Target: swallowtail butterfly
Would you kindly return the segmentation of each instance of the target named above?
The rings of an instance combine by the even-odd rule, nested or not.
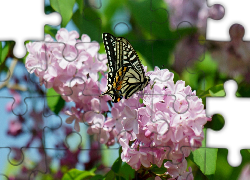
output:
[[[117,38],[112,35],[108,33],[103,33],[103,40],[108,60],[109,71],[108,76],[108,90],[100,96],[106,95],[110,95],[112,99],[112,102],[119,102],[123,97],[127,99],[132,96],[135,92],[141,91],[147,86],[150,80],[149,76],[145,76],[144,70],[136,52],[133,48],[129,41],[122,37]]]

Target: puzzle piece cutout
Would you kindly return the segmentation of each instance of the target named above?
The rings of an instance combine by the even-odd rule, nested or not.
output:
[[[129,0],[129,1],[125,3],[121,1],[116,4],[116,8],[120,9],[118,14],[118,12],[112,12],[112,9],[106,9],[107,7],[99,5],[102,5],[101,1],[98,2],[98,5],[85,5],[82,11],[80,8],[73,17],[73,21],[75,19],[84,18],[83,22],[79,25],[81,29],[79,30],[89,35],[99,42],[102,42],[101,36],[102,32],[110,32],[110,33],[114,32],[125,33],[131,31],[131,23],[129,22],[130,16],[133,16],[136,23],[142,28],[150,31],[150,35],[145,38],[147,39],[138,39],[136,36],[129,34],[123,37],[130,39],[131,42],[135,41],[156,40],[160,40],[166,39],[171,40],[175,40],[180,38],[177,34],[174,38],[171,33],[167,33],[168,31],[170,32],[169,27],[167,22],[169,21],[169,17],[166,5],[163,4],[161,0],[152,0],[140,1],[136,0],[136,1]],[[95,31],[99,31],[98,36],[93,33],[93,31],[83,24],[89,24],[90,22],[94,24],[95,27]],[[132,14],[130,15],[127,11],[126,6],[132,9],[131,13],[140,6],[141,11],[135,11],[139,13],[136,15]],[[105,12],[107,20],[103,20],[100,16],[101,12]],[[109,29],[101,29],[106,23],[110,24]],[[118,16],[115,20],[111,17],[116,13]],[[145,14],[147,14],[147,18],[145,18]],[[157,35],[157,38],[154,36]]]
[[[43,108],[43,104],[40,103],[45,99],[41,99],[37,98],[27,98],[26,104],[29,108],[27,112],[23,115],[15,116],[9,120],[9,126],[4,126],[3,131],[1,131],[1,136],[6,138],[4,141],[1,141],[0,146],[2,150],[9,150],[9,153],[6,157],[8,166],[13,167],[16,171],[20,170],[20,166],[27,166],[30,172],[24,172],[25,176],[30,175],[36,171],[37,172],[46,173],[46,153],[44,152],[45,144],[44,133],[44,129],[48,128],[53,130],[59,128],[62,124],[62,120],[58,117],[54,118],[50,115],[45,116],[43,110],[39,113],[38,107]],[[40,161],[36,167],[36,163],[33,164],[29,161]],[[39,157],[39,153],[42,157],[43,155],[42,160],[37,159]],[[3,103],[7,101],[1,100],[1,103]],[[14,173],[7,171],[10,175]],[[5,133],[8,133],[8,136],[6,137]],[[4,152],[1,157],[5,157],[4,156]],[[36,106],[33,105],[35,101]],[[1,115],[6,116],[5,113]],[[14,139],[9,136],[15,137]],[[35,106],[37,108],[31,108]],[[34,169],[31,172],[30,169]],[[1,162],[3,159],[1,158]]]
[[[1,22],[3,27],[0,31],[0,39],[3,41],[15,40],[16,43],[14,49],[14,55],[19,58],[25,57],[26,51],[24,44],[26,40],[44,40],[44,24],[58,25],[61,20],[59,13],[53,13],[49,15],[45,15],[44,10],[44,0],[35,1],[31,0],[24,0],[20,1],[16,0],[10,0],[1,2],[0,11]],[[13,12],[18,16],[9,16],[9,14]],[[11,8],[11,12],[9,11]],[[8,18],[5,17],[8,16]]]
[[[27,98],[38,98],[47,96],[46,92],[46,88],[50,88],[52,84],[51,80],[55,79],[55,76],[54,68],[49,65],[54,63],[55,53],[58,60],[62,70],[67,69],[70,65],[78,63],[77,66],[83,69],[77,73],[72,73],[71,72],[72,76],[67,76],[59,80],[66,83],[69,88],[62,93],[62,97],[66,100],[72,96],[74,96],[75,88],[79,89],[81,87],[83,92],[86,86],[79,86],[86,81],[86,77],[87,73],[92,71],[94,67],[95,68],[99,68],[99,66],[94,64],[85,63],[84,67],[80,63],[88,58],[92,55],[92,57],[97,50],[98,52],[99,46],[96,42],[87,42],[91,39],[85,38],[83,43],[77,43],[75,47],[71,46],[67,46],[63,43],[53,42],[37,42],[32,45],[28,43],[27,47],[29,48],[30,53],[26,59],[26,63],[25,65],[27,69],[22,69],[21,63],[18,63],[18,59],[9,60],[8,63],[10,63],[9,68],[9,72],[7,72],[3,82],[1,83],[1,87],[7,87],[15,90],[19,90],[24,91],[21,96],[11,91],[10,95],[1,96],[1,98],[8,98],[14,101],[10,107],[14,115],[20,114],[24,115],[28,109],[26,102],[25,102]],[[99,60],[101,64],[106,62],[103,55],[98,54],[94,58]],[[34,76],[34,71],[36,75],[40,75],[43,76],[46,72],[48,81],[46,81],[43,79],[38,79]],[[59,48],[58,53],[54,52],[53,57],[49,50],[51,46]],[[56,90],[59,91],[59,86],[55,86]],[[78,82],[79,87],[73,86]],[[23,104],[17,109],[14,108],[21,104]],[[41,86],[42,83],[46,86]],[[81,52],[79,56],[78,52]],[[55,97],[60,95],[54,95]],[[70,53],[68,49],[69,49],[70,47]],[[83,71],[85,73],[83,76]],[[74,87],[73,89],[70,87]]]
[[[158,27],[153,25],[158,24],[159,26],[161,21],[156,21],[158,20],[157,18],[155,22],[154,20],[152,20],[149,22],[151,23],[147,22],[147,29],[148,27],[152,28],[152,32],[154,30],[154,26],[155,27]],[[61,56],[64,56],[63,59],[64,57],[63,61],[75,61],[75,58],[67,58],[67,53],[65,56],[64,54]],[[85,87],[84,88],[82,95],[87,96],[92,95],[88,93],[84,94],[86,93],[84,93]],[[117,23],[115,26],[115,30],[116,28],[117,27],[122,23]],[[71,82],[73,81],[75,77],[72,77],[72,80],[70,77],[69,81]],[[64,97],[71,95],[72,94],[66,93],[68,94],[64,94]],[[140,41],[136,40],[138,42],[142,44],[143,44],[144,40]],[[70,91],[69,92],[73,93],[74,91],[75,90],[70,88]],[[151,7],[151,11],[159,10],[160,9],[152,9]],[[56,149],[51,149],[55,152],[58,150]],[[83,78],[78,78],[81,80],[83,80]],[[161,81],[166,81],[169,79],[163,80]],[[162,9],[161,10],[165,10],[163,11],[167,12],[166,10]],[[163,24],[166,21],[162,21]],[[136,38],[134,37],[130,38],[133,40],[133,38]],[[74,54],[78,56],[78,53]],[[186,112],[184,111],[180,111],[184,113]],[[46,137],[46,139],[49,139],[49,137]],[[151,2],[153,1],[149,1],[146,3]],[[66,149],[62,150],[64,151],[65,150],[66,152]],[[44,69],[44,71],[46,70],[48,69]],[[91,21],[94,19],[89,20]],[[96,8],[98,7],[93,7]],[[152,54],[153,56],[153,51]],[[174,108],[175,110],[175,105]],[[45,146],[48,147],[50,146]],[[125,24],[124,22],[123,24]],[[157,29],[159,28],[155,28]],[[101,40],[100,42],[102,42]],[[95,93],[94,95],[96,95]],[[95,125],[97,125],[96,123]],[[167,146],[166,148],[168,148]],[[101,6],[100,7],[101,9]],[[177,107],[176,108],[177,110]]]
[[[57,162],[69,170],[74,168],[77,167],[77,169],[88,170],[92,169],[93,167],[97,166],[97,170],[95,171],[101,171],[106,168],[110,170],[111,164],[109,168],[105,166],[101,154],[105,153],[105,151],[109,151],[113,155],[113,159],[118,157],[118,153],[119,147],[117,148],[110,149],[104,148],[101,145],[98,141],[88,142],[84,134],[83,138],[79,133],[75,132],[71,132],[70,134],[69,132],[65,138],[64,144],[63,142],[58,143],[55,148],[47,148],[46,146],[45,150],[49,157],[52,157]],[[62,179],[63,172],[60,171],[55,174],[54,174],[54,178],[58,179]],[[49,163],[48,164],[48,171],[47,173],[55,173],[53,169],[53,164]],[[46,137],[49,138],[51,137]]]
[[[45,174],[47,170],[47,159],[45,149],[41,148],[31,148],[33,147],[27,148],[23,147],[20,153],[19,149],[15,149],[15,155],[11,157],[11,148],[0,148],[1,156],[1,163],[5,163],[5,168],[0,170],[0,180],[4,179],[4,177],[8,179],[15,178],[15,173],[20,172],[20,177],[28,180],[33,179],[34,176],[39,173]],[[15,161],[13,162],[10,161],[10,157],[11,158]],[[35,161],[39,162],[37,163],[31,163]]]
[[[248,98],[244,98],[242,97],[238,98],[235,94],[237,90],[237,84],[234,80],[230,80],[224,83],[224,88],[226,93],[226,97],[207,97],[206,99],[207,107],[206,112],[208,116],[215,114],[222,114],[225,119],[225,124],[222,130],[218,132],[214,132],[213,130],[207,129],[207,147],[227,148],[229,150],[228,155],[228,161],[231,166],[237,166],[241,164],[242,158],[240,154],[240,149],[249,149],[250,147],[247,142],[248,142],[249,131],[248,130],[249,124],[247,112],[248,112],[248,106],[249,102]]]
[[[229,32],[228,34],[230,27],[234,24],[239,24],[243,26],[246,30],[245,36],[243,38],[244,41],[249,41],[250,39],[250,31],[249,33],[250,26],[247,19],[245,18],[241,18],[250,15],[248,10],[248,6],[244,4],[248,1],[241,0],[241,1],[236,3],[235,1],[229,0],[208,0],[208,5],[221,4],[222,6],[225,10],[225,14],[223,18],[219,21],[210,19],[207,19],[207,29],[206,38],[207,40],[226,41],[230,41]],[[237,13],[234,12],[237,11]]]
[[[232,25],[229,31],[230,36],[232,41],[228,42],[211,42],[211,45],[215,47],[212,51],[211,49],[211,54],[212,58],[218,62],[218,66],[221,72],[226,73],[232,78],[236,78],[238,75],[242,75],[244,77],[244,81],[248,83],[250,82],[249,75],[249,55],[250,54],[246,53],[249,49],[249,45],[250,45],[249,41],[243,41],[242,38],[244,37],[245,31],[244,27],[238,24],[234,24],[236,25]]]

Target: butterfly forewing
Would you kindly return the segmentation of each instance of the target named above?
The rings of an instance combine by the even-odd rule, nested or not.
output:
[[[125,97],[125,99],[129,98],[135,93],[140,90],[141,90],[147,85],[149,81],[149,77],[145,78],[145,74],[142,65],[138,56],[136,52],[131,45],[126,39],[121,37],[117,38],[108,33],[104,33],[103,38],[104,44],[108,59],[109,70],[108,77],[108,90],[101,95],[107,94],[111,96],[113,102],[118,102],[121,98]]]
[[[110,34],[106,33],[103,33],[103,37],[104,45],[108,60],[109,73],[108,74],[108,84],[113,84],[114,77],[117,70],[116,59],[116,38]]]
[[[124,51],[123,56],[123,65],[127,64],[127,66],[131,66],[135,69],[140,73],[141,73],[144,78],[144,76],[145,74],[140,60],[136,52],[130,43],[125,38],[121,38],[121,39],[123,43],[123,53]]]

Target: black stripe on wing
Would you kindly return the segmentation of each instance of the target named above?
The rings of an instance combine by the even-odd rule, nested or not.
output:
[[[108,60],[109,71],[108,76],[108,84],[111,84],[112,86],[116,72],[118,70],[117,67],[116,56],[117,58],[116,51],[116,37],[108,33],[103,33],[103,39],[104,45]]]
[[[127,39],[123,38],[117,38],[117,42],[120,39],[123,43],[123,47],[122,45],[123,51],[123,66],[131,66],[144,76],[145,74],[145,73],[140,60],[136,52],[133,47]]]

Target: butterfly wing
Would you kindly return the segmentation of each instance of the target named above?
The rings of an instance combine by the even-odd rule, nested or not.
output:
[[[116,57],[117,57],[116,50],[116,37],[108,33],[103,33],[103,39],[104,45],[108,60],[109,73],[108,74],[108,89],[112,88],[110,87],[113,83],[114,79],[116,73],[119,68],[117,64]]]
[[[109,72],[108,75],[108,89],[102,96],[107,94],[111,96],[113,102],[118,102],[124,97],[126,99],[130,97],[135,93],[140,90],[141,90],[148,84],[149,78],[145,78],[145,74],[142,65],[138,56],[136,52],[133,48],[131,44],[126,39],[121,37],[117,38],[108,33],[104,33],[103,38],[104,44],[108,59]]]
[[[122,65],[125,66],[132,67],[132,68],[137,70],[137,72],[141,74],[143,77],[143,78],[145,77],[145,73],[140,60],[136,52],[133,47],[127,39],[123,38],[117,38],[117,41],[121,41],[122,42],[122,46],[120,48],[122,49],[123,53],[122,55],[123,63]]]
[[[142,79],[143,79],[142,74],[141,74],[135,69],[131,67],[124,66],[118,70],[114,82],[113,86],[116,91],[117,92],[127,99],[133,95],[135,93],[141,90],[147,85],[149,81],[147,77],[143,82]]]

